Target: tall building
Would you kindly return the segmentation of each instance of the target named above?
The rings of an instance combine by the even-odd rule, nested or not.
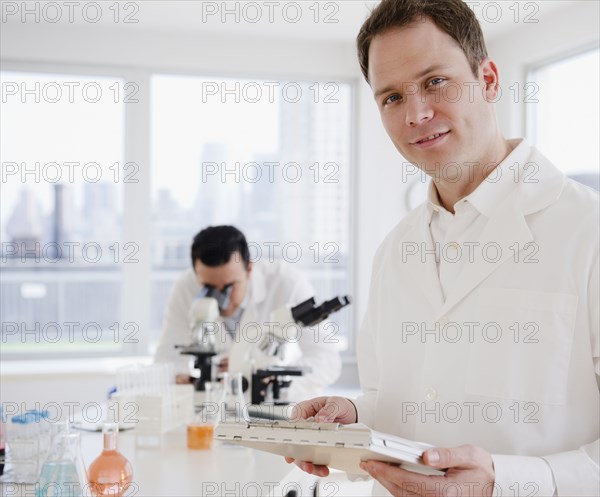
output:
[[[278,239],[278,219],[280,215],[278,211],[279,201],[282,197],[279,193],[279,185],[270,176],[268,164],[278,162],[277,154],[256,154],[252,159],[260,169],[260,177],[255,181],[245,181],[243,185],[242,210],[240,223],[248,239],[259,243]]]
[[[349,244],[349,202],[351,170],[350,157],[351,115],[351,93],[349,85],[338,85],[337,102],[328,102],[321,90],[318,98],[307,82],[302,87],[304,97],[295,103],[283,101],[280,106],[280,134],[281,138],[279,155],[283,163],[295,162],[301,166],[302,176],[300,181],[294,183],[293,173],[295,168],[288,167],[289,174],[285,177],[283,183],[280,221],[280,231],[286,239],[296,241],[304,248],[315,244],[335,243],[343,251]]]
[[[10,240],[10,254],[16,258],[28,258],[39,257],[41,249],[41,245],[43,233],[43,224],[40,206],[36,201],[34,193],[28,187],[23,187],[20,192],[19,199],[16,203],[8,220],[6,228],[6,232]]]
[[[236,180],[235,175],[227,172],[235,169],[235,158],[231,158],[227,144],[213,142],[206,144],[201,155],[200,166],[200,180],[198,185],[196,198],[190,215],[198,229],[205,226],[217,224],[239,224],[238,214],[240,210],[242,183]],[[216,167],[216,174],[212,173]]]
[[[153,206],[153,247],[152,258],[154,267],[180,267],[188,263],[189,255],[189,249],[195,228],[190,221],[184,210],[172,196],[170,191],[166,189],[161,189]]]

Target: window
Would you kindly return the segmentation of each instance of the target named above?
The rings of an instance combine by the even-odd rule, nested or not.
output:
[[[156,339],[161,329],[163,308],[173,283],[183,270],[191,267],[189,251],[193,235],[205,226],[219,224],[234,224],[246,234],[253,261],[281,260],[295,265],[307,274],[315,287],[318,301],[350,293],[350,186],[351,86],[341,83],[271,81],[156,75],[151,80],[152,129],[151,134],[153,226],[153,302],[152,331]],[[350,328],[351,314],[347,310],[331,317],[340,325],[340,336]]]
[[[538,103],[530,108],[529,121],[529,135],[536,146],[558,167],[569,176],[598,189],[600,158],[598,137],[600,133],[598,116],[600,109],[598,88],[600,84],[599,51],[597,48],[570,57],[535,67],[531,72],[531,78],[539,90],[537,97]]]
[[[63,74],[6,72],[2,73],[2,103],[0,143],[2,154],[1,237],[2,274],[1,278],[2,354],[16,356],[23,354],[106,354],[123,350],[123,341],[113,339],[119,332],[120,287],[121,272],[118,259],[126,248],[120,246],[122,211],[120,183],[115,176],[123,173],[123,138],[124,116],[123,104],[113,99],[114,91],[123,86],[121,78]]]
[[[351,144],[352,85],[338,82],[237,80],[161,74],[148,70],[116,71],[105,68],[60,68],[24,65],[12,65],[2,72],[2,106],[0,134],[2,169],[0,217],[1,267],[2,358],[69,357],[151,353],[159,337],[164,309],[173,281],[190,265],[189,250],[193,235],[207,224],[232,223],[246,233],[254,260],[276,258],[295,264],[313,281],[318,301],[352,293],[350,244]],[[353,317],[352,309],[335,314],[342,341],[347,340]],[[220,89],[239,88],[238,96],[223,97]],[[258,89],[264,97],[256,99]]]

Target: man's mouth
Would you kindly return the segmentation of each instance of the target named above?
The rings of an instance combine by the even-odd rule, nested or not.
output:
[[[413,145],[419,144],[419,145],[428,143],[440,138],[441,137],[446,135],[451,131],[446,131],[448,132],[442,132],[433,134],[423,138],[414,142],[413,141]]]

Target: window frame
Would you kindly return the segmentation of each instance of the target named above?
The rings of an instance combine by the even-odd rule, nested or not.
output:
[[[562,62],[595,50],[600,50],[600,41],[596,40],[595,41],[578,46],[568,50],[562,51],[546,58],[540,59],[530,64],[525,67],[524,81],[538,83],[534,73],[544,67],[556,63]],[[522,104],[525,108],[524,116],[525,124],[524,122],[525,135],[533,146],[537,146],[537,133],[538,129],[537,122],[537,106],[527,105],[524,100]]]

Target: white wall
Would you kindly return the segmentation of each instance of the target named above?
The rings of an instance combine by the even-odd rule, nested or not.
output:
[[[199,73],[263,78],[275,75],[283,75],[291,77],[329,75],[340,78],[354,77],[354,55],[344,43],[325,44],[311,41],[262,40],[254,38],[219,37],[215,35],[206,36],[183,32],[145,31],[129,31],[121,29],[80,27],[15,25],[7,24],[2,28],[0,54],[4,60],[102,65],[132,68],[153,68],[166,70],[189,71]]]

